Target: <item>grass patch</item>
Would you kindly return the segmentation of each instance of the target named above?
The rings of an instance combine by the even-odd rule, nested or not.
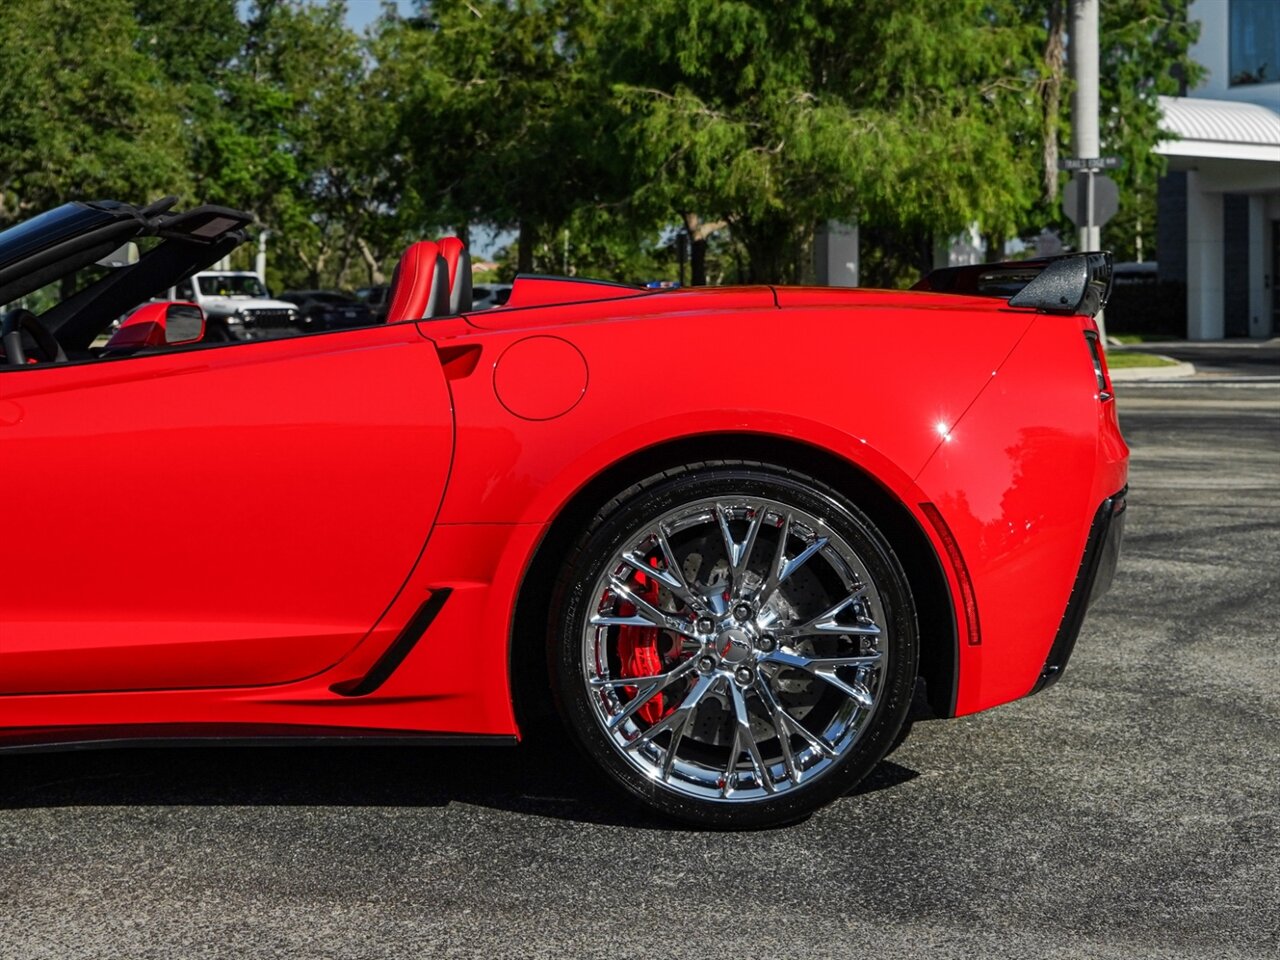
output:
[[[1139,352],[1119,351],[1108,351],[1106,359],[1109,369],[1165,367],[1177,366],[1179,361],[1167,357]]]
[[[1120,333],[1118,334],[1108,334],[1108,339],[1117,343],[1127,345],[1140,344],[1148,342],[1156,342],[1181,339],[1173,335],[1158,333]]]

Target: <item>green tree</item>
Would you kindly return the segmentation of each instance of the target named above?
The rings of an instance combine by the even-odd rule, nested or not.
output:
[[[141,34],[129,0],[39,0],[7,5],[0,26],[0,146],[0,222],[8,223],[74,198],[95,197],[151,198],[185,188],[188,179],[181,115],[174,102],[173,92],[156,61],[141,50]]]
[[[397,117],[388,103],[372,94],[364,42],[345,25],[345,4],[331,0],[325,3],[262,3],[253,22],[245,62],[253,68],[253,84],[237,90],[242,108],[247,106],[253,129],[268,143],[275,135],[283,138],[277,189],[264,199],[262,218],[301,269],[301,280],[311,287],[329,283],[345,286],[355,263],[364,262],[368,279],[377,279],[382,257],[371,248],[382,235],[380,222],[387,214],[381,194],[386,182],[387,158],[383,148]],[[268,95],[265,114],[248,101],[264,92]]]
[[[364,41],[345,25],[345,4],[337,0],[315,3],[292,0],[263,0],[248,8],[220,0],[200,9],[215,40],[204,34],[184,54],[181,10],[159,1],[138,9],[145,28],[174,42],[161,48],[166,69],[186,93],[188,141],[199,199],[248,209],[269,236],[271,284],[275,286],[353,285],[361,281],[381,281],[383,267],[395,248],[396,216],[384,199],[393,159],[383,148],[395,130],[398,110],[371,85],[371,65]],[[193,68],[192,57],[205,60],[205,69]],[[239,254],[246,266],[252,252],[246,247]]]
[[[752,280],[798,280],[806,274],[808,241],[820,220],[856,218],[909,231],[955,231],[976,220],[999,232],[1012,232],[1034,197],[1035,185],[1026,168],[1038,117],[1027,105],[1039,79],[1035,69],[1036,27],[1020,21],[1009,4],[963,0],[941,5],[923,0],[869,0],[856,4],[816,0],[782,5],[754,0],[657,0],[615,4],[599,48],[613,52],[607,71],[627,121],[622,136],[627,152],[635,158],[636,196],[687,220],[726,221],[745,248]]]
[[[1203,78],[1204,68],[1191,59],[1188,52],[1198,33],[1198,24],[1187,21],[1189,0],[1110,0],[1100,5],[1100,138],[1104,154],[1121,156],[1125,166],[1109,175],[1116,179],[1121,191],[1120,215],[1104,226],[1103,243],[1122,260],[1135,259],[1137,237],[1145,236],[1145,259],[1154,257],[1155,198],[1158,179],[1165,172],[1166,160],[1153,149],[1160,139],[1158,95],[1177,95]]]
[[[470,223],[485,222],[519,230],[519,269],[532,269],[534,251],[563,228],[577,207],[598,200],[600,157],[609,147],[608,133],[599,128],[599,92],[591,88],[593,3],[569,0],[421,0],[416,17],[391,22],[382,31],[376,53],[381,68],[402,100],[402,139],[411,157],[405,198],[416,205],[421,223],[450,223],[465,234]]]
[[[803,280],[813,231],[823,220],[856,218],[863,225],[865,277],[887,283],[908,278],[931,257],[932,238],[977,226],[993,243],[1061,220],[1056,163],[1070,129],[1065,0],[655,0],[420,0],[408,18],[389,5],[369,38],[348,30],[342,0],[210,0],[184,5],[158,0],[37,0],[10,7],[0,25],[0,223],[88,194],[147,200],[164,193],[247,208],[270,233],[274,282],[310,285],[378,281],[407,241],[450,225],[465,237],[474,223],[519,230],[514,266],[640,279],[675,274],[673,239],[679,227],[692,239],[693,280]],[[1195,78],[1185,0],[1109,0],[1101,6],[1103,150],[1123,156],[1121,212],[1105,236],[1124,256],[1141,221],[1148,236],[1161,160],[1151,149],[1159,137],[1157,96]]]
[[[1120,211],[1103,229],[1103,246],[1114,251],[1118,260],[1136,257],[1138,236],[1146,236],[1146,259],[1154,253],[1155,189],[1166,163],[1153,149],[1160,140],[1158,96],[1178,94],[1201,78],[1204,69],[1190,58],[1189,49],[1198,32],[1198,25],[1187,20],[1189,0],[1108,0],[1100,5],[1099,44],[1099,110],[1101,153],[1121,157],[1125,166],[1108,174],[1120,187]],[[1060,191],[1070,175],[1057,171],[1057,159],[1068,152],[1071,126],[1067,0],[1025,0],[1022,15],[1029,21],[1041,21],[1045,30],[1042,91],[1044,195],[1028,216],[1024,232],[1037,233],[1044,225],[1054,225],[1068,237],[1076,230],[1060,209]]]
[[[139,29],[138,49],[164,76],[171,101],[182,117],[181,142],[189,171],[192,196],[182,198],[190,202],[210,200],[234,204],[240,200],[218,184],[230,178],[223,168],[226,151],[219,149],[215,138],[236,125],[229,113],[229,100],[248,36],[248,26],[240,19],[237,0],[204,0],[197,4],[176,4],[168,0],[132,0]]]

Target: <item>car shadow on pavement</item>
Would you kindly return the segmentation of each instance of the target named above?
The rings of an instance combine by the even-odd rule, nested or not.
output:
[[[0,810],[79,806],[353,806],[442,807],[459,802],[514,813],[579,822],[669,831],[683,828],[653,815],[602,780],[568,745],[549,747],[525,743],[517,747],[213,747],[130,748],[0,755]],[[850,795],[862,794],[898,786],[918,776],[915,771],[885,760]]]

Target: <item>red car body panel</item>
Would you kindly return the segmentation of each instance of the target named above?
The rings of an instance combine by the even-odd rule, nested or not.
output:
[[[450,382],[459,416],[455,476],[475,477],[480,483],[451,483],[441,514],[441,522],[541,522],[551,519],[572,491],[613,462],[646,447],[681,437],[717,433],[756,433],[795,439],[834,451],[895,489],[913,478],[941,442],[936,425],[960,416],[1035,317],[1025,312],[991,310],[989,300],[981,303],[986,328],[975,336],[973,310],[912,309],[920,295],[904,295],[907,305],[874,313],[827,307],[788,310],[784,330],[772,298],[759,299],[749,308],[727,309],[715,302],[724,297],[690,292],[655,295],[640,303],[619,301],[508,311],[513,329],[481,333],[458,322],[420,325],[443,349],[470,343],[483,351],[474,373]],[[512,415],[493,389],[509,346],[563,329],[587,360],[589,385],[579,403],[564,416],[533,421]],[[638,360],[654,355],[651,386],[637,370]],[[780,386],[776,365],[789,363],[798,371]],[[536,379],[527,379],[528,391],[543,390]],[[872,371],[855,368],[873,356]],[[848,342],[847,354],[831,346]]]
[[[1126,485],[1127,451],[1119,432],[1113,401],[1081,387],[1082,372],[1093,373],[1084,330],[1096,328],[1084,318],[1039,317],[917,478],[922,493],[938,508],[958,542],[975,589],[981,624],[981,646],[961,643],[957,714],[969,713],[1028,695],[1036,682],[1068,602],[1097,505]]]
[[[1111,400],[1099,395],[1085,337],[1093,321],[1013,309],[991,299],[918,293],[752,288],[648,293],[573,281],[518,281],[511,307],[463,317],[0,373],[0,441],[10,482],[38,494],[37,507],[10,519],[9,542],[24,544],[0,558],[0,737],[78,737],[78,730],[190,727],[517,735],[510,676],[513,613],[545,533],[592,480],[641,451],[729,436],[767,438],[835,456],[877,483],[911,515],[937,555],[959,623],[965,582],[976,596],[981,633],[958,644],[957,715],[983,709],[1031,692],[1063,616],[1097,505],[1124,486],[1126,455]],[[350,695],[433,598],[447,597],[434,620],[375,691]],[[957,567],[927,505],[941,516],[962,559]]]
[[[7,535],[23,547],[0,555],[4,640],[0,647],[0,694],[263,685],[294,680],[326,670],[354,649],[395,598],[422,551],[446,485],[452,448],[451,410],[435,351],[409,326],[359,330],[340,335],[323,350],[303,339],[261,342],[248,349],[184,351],[97,363],[34,367],[0,378],[4,401],[16,415],[2,430],[8,481],[32,494],[33,508],[13,512]]]

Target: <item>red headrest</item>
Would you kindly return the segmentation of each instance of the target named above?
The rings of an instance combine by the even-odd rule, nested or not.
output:
[[[442,315],[446,312],[449,298],[448,271],[435,243],[421,240],[413,244],[406,250],[395,270],[388,302],[387,323],[425,319]]]
[[[449,313],[455,315],[470,310],[472,306],[472,278],[469,254],[459,237],[449,236],[436,241],[439,251],[446,264],[449,283]]]

